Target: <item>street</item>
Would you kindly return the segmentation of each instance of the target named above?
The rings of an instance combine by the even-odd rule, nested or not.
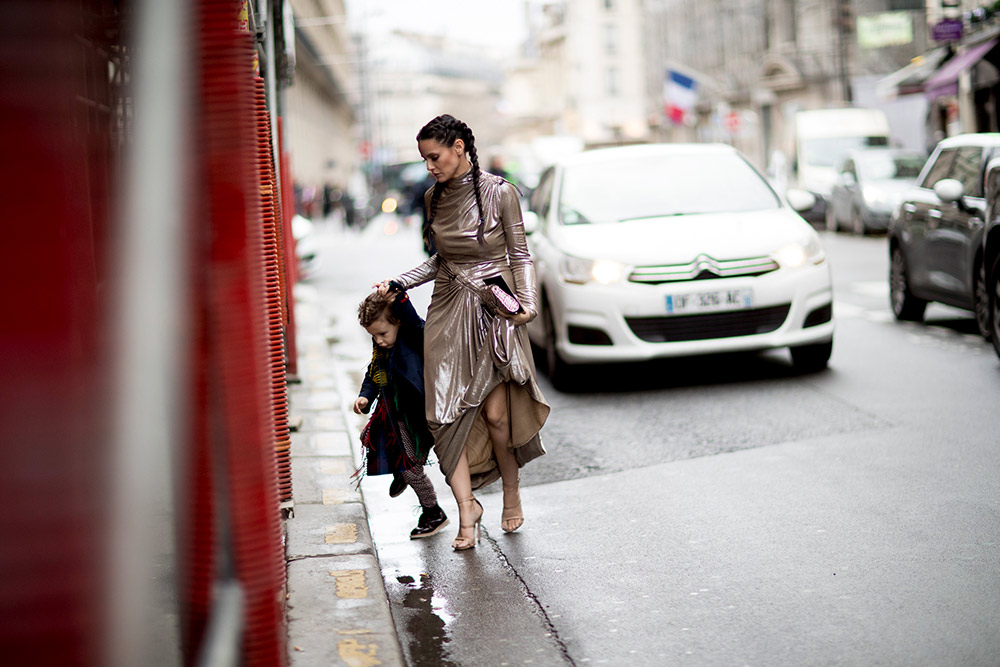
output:
[[[474,550],[458,553],[449,547],[459,525],[456,504],[435,464],[427,467],[451,524],[432,539],[409,541],[419,510],[411,490],[395,500],[388,497],[389,476],[367,478],[362,486],[397,632],[409,665],[997,665],[1000,661],[1000,463],[998,455],[1000,361],[978,335],[972,314],[932,303],[924,324],[896,323],[889,310],[886,239],[821,233],[834,278],[836,331],[829,370],[804,376],[793,371],[786,350],[591,369],[570,394],[556,391],[543,375],[539,380],[553,411],[542,433],[549,454],[523,468],[521,482],[526,524],[510,536],[500,530],[500,484],[476,492],[485,508],[483,542]],[[318,222],[321,264],[308,284],[342,316],[330,325],[335,354],[350,369],[358,387],[371,352],[370,339],[355,320],[356,306],[372,285],[423,261],[418,232],[385,215],[360,233]],[[426,312],[430,285],[411,291],[419,312]]]

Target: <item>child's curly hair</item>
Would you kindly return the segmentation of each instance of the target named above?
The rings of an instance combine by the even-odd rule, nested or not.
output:
[[[360,304],[358,310],[358,319],[362,327],[367,328],[378,319],[383,318],[393,324],[401,323],[391,309],[397,295],[398,294],[392,293],[381,295],[376,291],[368,295]]]

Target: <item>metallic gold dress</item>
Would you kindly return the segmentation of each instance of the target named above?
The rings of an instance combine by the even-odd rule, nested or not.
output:
[[[484,278],[502,275],[530,316],[537,315],[535,272],[526,244],[519,202],[514,187],[500,177],[481,171],[480,190],[486,220],[483,244],[477,240],[478,212],[470,171],[447,182],[438,203],[433,225],[437,254],[418,267],[393,279],[407,289],[434,279],[434,287],[425,325],[425,387],[427,420],[434,438],[434,451],[449,484],[464,446],[468,456],[473,490],[495,481],[500,476],[485,421],[478,413],[486,397],[497,386],[506,382],[512,444],[519,467],[545,453],[539,432],[550,410],[538,386],[526,328],[484,311],[474,285],[481,285]],[[429,207],[432,187],[424,197]]]

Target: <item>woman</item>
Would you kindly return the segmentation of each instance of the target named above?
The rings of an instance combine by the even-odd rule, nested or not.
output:
[[[406,290],[434,279],[434,288],[425,325],[425,380],[427,420],[433,435],[435,452],[460,509],[460,531],[452,546],[458,551],[473,548],[481,532],[482,506],[473,496],[473,491],[502,477],[503,497],[502,530],[515,532],[524,522],[519,495],[519,468],[545,452],[538,434],[550,410],[538,386],[525,326],[537,313],[534,269],[527,249],[516,189],[502,178],[480,170],[474,136],[469,126],[447,114],[432,119],[417,135],[418,149],[436,183],[424,194],[429,228],[438,252],[413,270],[375,286],[384,294],[393,283]],[[484,309],[484,279],[501,276],[514,292],[522,308],[516,315]]]

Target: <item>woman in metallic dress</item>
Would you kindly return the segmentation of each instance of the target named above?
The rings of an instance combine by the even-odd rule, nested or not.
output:
[[[538,386],[525,324],[537,315],[535,272],[527,248],[516,189],[502,178],[480,170],[473,132],[466,124],[446,114],[432,119],[417,135],[419,151],[436,183],[425,195],[429,227],[438,252],[418,267],[375,286],[385,293],[392,283],[405,290],[434,279],[434,287],[425,325],[425,387],[427,420],[434,438],[434,450],[460,509],[460,531],[452,546],[457,550],[473,549],[480,533],[483,509],[472,491],[501,478],[503,490],[502,528],[506,533],[515,531],[524,523],[519,494],[519,468],[545,452],[539,435],[550,409]],[[484,308],[484,279],[501,276],[514,293],[522,308],[516,315]]]

